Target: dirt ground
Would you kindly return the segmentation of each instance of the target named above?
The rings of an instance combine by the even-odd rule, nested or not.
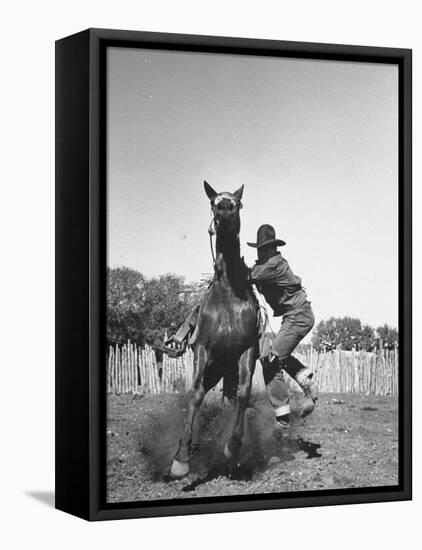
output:
[[[305,422],[294,416],[291,428],[282,434],[274,428],[272,413],[264,392],[253,395],[245,419],[246,432],[239,464],[232,465],[223,456],[223,447],[233,414],[231,405],[223,406],[220,395],[216,390],[207,395],[198,415],[194,435],[190,475],[178,481],[168,479],[168,468],[176,449],[186,410],[187,397],[185,393],[165,394],[155,396],[109,395],[108,400],[107,443],[107,502],[125,502],[147,500],[290,492],[294,491],[394,485],[398,484],[398,444],[397,399],[392,397],[378,397],[347,394],[321,394],[317,409]]]

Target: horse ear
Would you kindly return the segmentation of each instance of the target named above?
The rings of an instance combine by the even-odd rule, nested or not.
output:
[[[207,195],[211,202],[218,194],[208,183],[208,182],[204,180],[204,188]]]
[[[242,198],[244,187],[244,185],[242,185],[239,189],[234,192],[233,195],[240,201]]]

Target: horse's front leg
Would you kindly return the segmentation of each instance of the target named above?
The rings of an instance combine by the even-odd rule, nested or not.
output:
[[[172,462],[170,473],[173,477],[181,478],[189,473],[189,458],[192,439],[193,423],[197,412],[202,402],[206,392],[203,381],[204,371],[207,361],[207,353],[204,346],[198,345],[195,351],[194,362],[194,371],[196,374],[191,393],[188,408],[188,412],[184,424],[183,432],[179,442],[179,446],[175,456]]]
[[[242,438],[244,434],[244,417],[251,393],[252,377],[255,369],[256,357],[256,349],[252,347],[246,350],[241,356],[238,363],[239,369],[239,378],[235,406],[235,419],[232,432],[224,448],[224,453],[227,458],[233,458],[237,460],[240,452]]]

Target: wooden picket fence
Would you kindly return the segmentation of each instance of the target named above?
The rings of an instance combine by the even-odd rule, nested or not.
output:
[[[163,354],[163,362],[157,362],[155,351],[149,345],[142,348],[130,342],[122,346],[118,345],[109,346],[107,356],[107,392],[116,394],[133,393],[145,393],[154,395],[163,392],[171,392],[191,387],[193,380],[193,353],[189,348],[184,355],[176,359]]]
[[[321,392],[334,393],[356,393],[383,396],[398,396],[398,351],[397,347],[392,350],[383,349],[372,352],[335,350],[328,352],[317,352],[311,348],[309,352],[303,355],[298,355],[298,359],[311,368]]]
[[[336,350],[328,352],[317,352],[312,349],[305,354],[297,354],[299,359],[313,370],[315,379],[321,392],[334,393],[357,393],[384,396],[398,396],[398,350],[380,350],[373,352]],[[142,393],[154,395],[164,392],[168,393],[190,389],[192,385],[194,374],[193,352],[189,349],[180,358],[170,358],[164,353],[162,362],[157,362],[155,350],[148,346],[142,348],[129,342],[122,346],[118,345],[110,346],[107,355],[107,392],[116,394],[133,393]],[[258,361],[252,385],[256,391],[265,389],[261,366]],[[296,383],[286,375],[285,378],[293,390],[298,389]]]

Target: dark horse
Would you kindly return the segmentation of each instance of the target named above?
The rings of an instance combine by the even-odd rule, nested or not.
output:
[[[244,431],[244,416],[250,395],[252,379],[258,354],[258,305],[247,276],[248,271],[240,254],[240,244],[239,240],[241,199],[243,192],[243,186],[233,193],[216,193],[208,183],[204,182],[205,192],[210,199],[216,236],[215,272],[212,284],[200,308],[194,338],[194,381],[189,404],[188,411],[178,449],[171,466],[171,476],[182,477],[189,472],[189,458],[194,418],[207,392],[211,389],[223,378],[223,392],[235,405],[235,416],[233,425],[224,447],[225,457],[237,460]]]

